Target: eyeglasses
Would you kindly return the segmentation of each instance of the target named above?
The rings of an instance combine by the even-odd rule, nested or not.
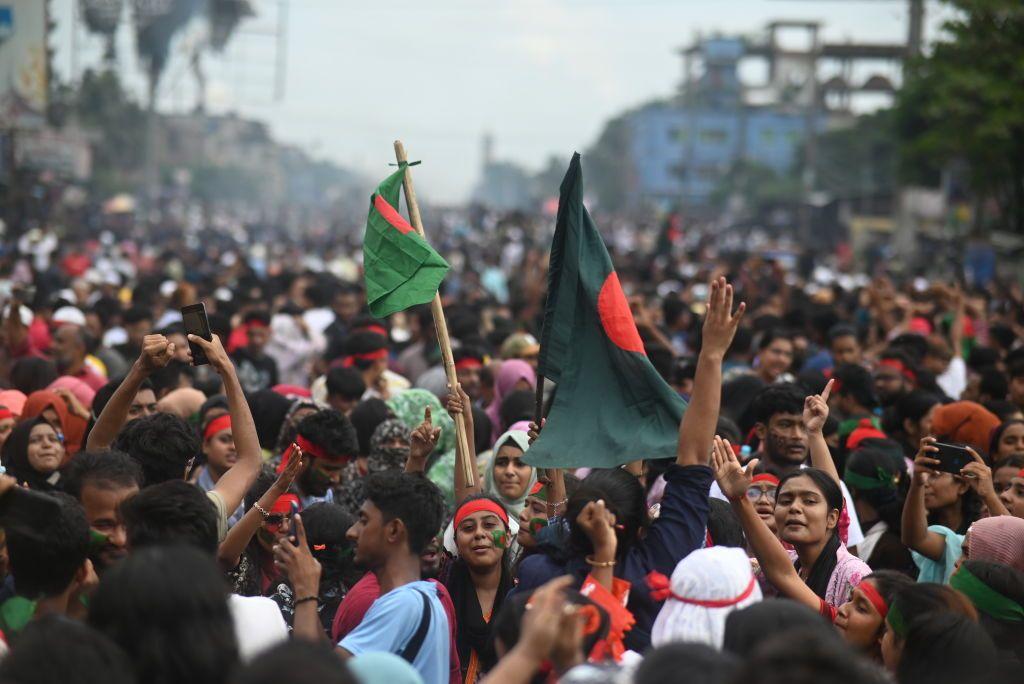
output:
[[[776,499],[776,487],[760,487],[755,485],[748,488],[746,494],[747,497],[750,501],[755,503],[763,497],[767,498],[770,503],[775,503]]]

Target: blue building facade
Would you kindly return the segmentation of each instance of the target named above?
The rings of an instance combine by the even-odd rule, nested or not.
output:
[[[780,173],[792,172],[808,127],[808,118],[804,109],[792,106],[756,106],[745,103],[743,85],[739,79],[738,66],[746,50],[742,39],[716,38],[701,42],[698,54],[704,66],[702,74],[676,102],[649,105],[635,112],[629,118],[631,166],[636,198],[669,203],[681,202],[691,206],[705,206],[722,177],[740,160],[766,166]],[[819,131],[824,127],[825,117],[817,118]]]

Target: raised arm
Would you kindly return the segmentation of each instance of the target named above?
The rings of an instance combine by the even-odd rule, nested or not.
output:
[[[803,413],[803,420],[807,431],[809,448],[812,465],[828,473],[836,483],[840,485],[840,478],[827,444],[823,435],[823,427],[829,415],[829,410],[827,402],[834,384],[834,379],[830,379],[820,395],[811,395],[806,397]]]
[[[722,374],[721,369],[724,356],[733,339],[745,309],[745,304],[741,302],[735,314],[732,313],[733,299],[733,290],[723,277],[711,282],[707,312],[702,331],[702,345],[697,364],[692,399],[681,421],[676,463],[682,466],[706,464],[713,442],[721,399]]]
[[[262,461],[260,447],[253,418],[233,365],[218,336],[214,335],[211,342],[197,336],[189,334],[189,341],[202,348],[215,371],[221,376],[227,397],[233,437],[238,458],[236,462],[218,481],[214,489],[221,497],[228,512],[234,511],[241,503],[246,493],[258,476]]]
[[[103,409],[89,435],[86,445],[87,450],[100,450],[109,448],[127,419],[129,410],[133,401],[144,381],[154,372],[166,366],[175,355],[175,345],[162,335],[148,335],[144,337],[142,352]]]
[[[431,410],[429,406],[424,409],[424,420],[410,433],[410,453],[405,465],[405,473],[424,473],[427,459],[436,446],[440,435],[440,427],[433,427]]]
[[[274,549],[274,562],[286,577],[292,586],[294,615],[293,622],[293,634],[295,638],[315,642],[324,642],[328,639],[317,612],[319,600],[320,579],[322,570],[320,563],[311,555],[301,515],[296,515],[293,521],[295,528],[295,543],[288,537],[282,538]],[[347,652],[342,653],[339,649],[339,655],[346,656]]]
[[[921,440],[919,451],[915,459],[913,476],[903,509],[901,525],[901,541],[907,547],[934,561],[940,560],[945,552],[945,539],[941,534],[928,530],[927,512],[924,500],[924,487],[926,479],[933,472],[932,468],[940,462],[936,459],[932,458],[928,455],[939,450],[933,445],[936,440],[932,437],[926,437]]]
[[[712,457],[716,478],[720,487],[729,500],[736,515],[768,581],[784,596],[804,604],[816,611],[820,609],[820,599],[800,577],[781,543],[756,512],[746,493],[751,483],[753,473],[759,459],[752,460],[744,469],[739,463],[729,443],[716,436]]]
[[[259,529],[265,517],[262,512],[271,509],[279,497],[286,493],[302,467],[302,451],[295,446],[295,450],[286,467],[267,491],[228,532],[226,537],[218,549],[218,559],[224,569],[231,569],[237,566],[243,552]]]
[[[475,427],[473,421],[471,400],[458,383],[454,392],[450,391],[448,398],[448,410],[453,418],[461,412],[465,420],[467,433],[470,437],[468,441],[469,453],[464,455],[460,453],[461,449],[456,448],[456,461],[454,471],[454,489],[455,499],[457,504],[470,496],[482,492],[477,465],[474,435]],[[472,482],[467,481],[465,474],[466,470],[464,463],[468,459],[471,466]]]

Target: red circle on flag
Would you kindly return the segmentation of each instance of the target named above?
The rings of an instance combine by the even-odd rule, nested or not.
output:
[[[598,313],[605,332],[612,342],[623,350],[640,353],[645,353],[643,344],[616,272],[612,271],[607,277],[600,290],[597,303]]]

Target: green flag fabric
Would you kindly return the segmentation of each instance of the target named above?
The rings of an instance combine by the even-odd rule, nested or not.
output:
[[[417,232],[398,212],[399,196],[404,177],[403,167],[382,182],[371,197],[363,248],[363,263],[368,307],[373,316],[381,318],[416,305],[427,303],[432,300],[449,269],[449,265]]]
[[[687,403],[665,383],[648,359],[631,312],[604,243],[583,202],[583,187],[580,156],[576,153],[561,184],[558,213],[549,266],[548,293],[537,373],[557,383],[554,402],[540,436],[523,457],[529,464],[539,467],[612,467],[638,459],[675,457],[679,424]]]

